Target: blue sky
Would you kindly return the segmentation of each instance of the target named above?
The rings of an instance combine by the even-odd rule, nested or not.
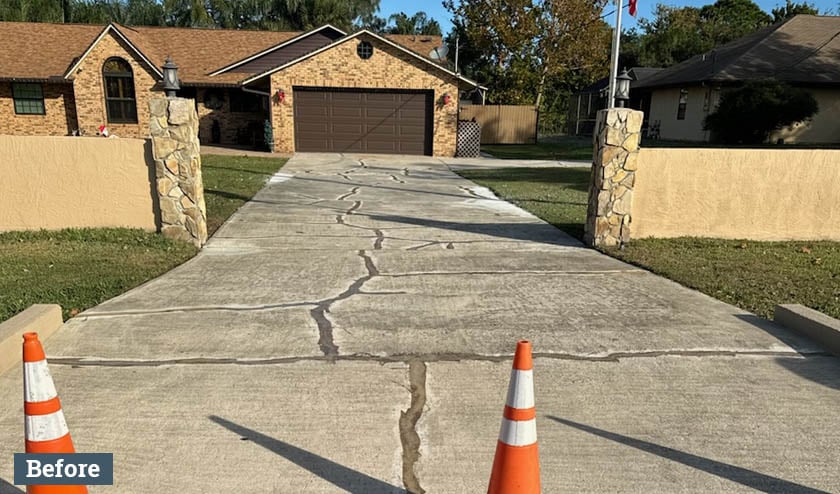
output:
[[[448,32],[451,27],[451,14],[443,8],[441,0],[416,0],[409,2],[402,0],[380,0],[380,16],[387,17],[392,14],[402,11],[410,15],[418,11],[423,11],[440,23],[444,32]],[[702,6],[714,2],[714,0],[686,0],[678,1],[656,0],[652,1],[638,0],[638,18],[649,17],[651,12],[657,3],[682,6]],[[838,0],[815,0],[811,2],[822,11],[836,11],[838,7]],[[764,10],[768,12],[775,7],[784,4],[784,0],[759,0],[755,2]],[[628,15],[625,7],[623,18],[623,27],[631,27],[635,25],[635,20]],[[605,11],[610,12],[614,8],[609,6]],[[614,19],[610,17],[607,21],[614,24]]]

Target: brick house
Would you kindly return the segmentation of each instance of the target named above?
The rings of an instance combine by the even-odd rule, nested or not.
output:
[[[149,99],[162,93],[162,66],[168,56],[177,64],[181,89],[177,95],[195,99],[200,119],[199,137],[203,143],[265,147],[265,122],[270,122],[274,151],[364,152],[453,156],[456,146],[460,91],[485,88],[437,63],[430,54],[443,43],[439,36],[380,35],[364,30],[349,35],[329,25],[305,32],[281,32],[205,29],[0,22],[0,135],[96,135],[102,125],[117,136],[142,137],[149,135]]]

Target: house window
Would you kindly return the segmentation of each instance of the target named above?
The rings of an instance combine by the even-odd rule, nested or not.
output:
[[[687,89],[682,89],[680,90],[677,116],[677,120],[683,120],[685,119],[688,91]]]
[[[361,41],[357,47],[357,53],[360,58],[366,60],[372,57],[373,51],[373,47],[371,43],[367,41]]]
[[[131,67],[125,60],[118,58],[110,58],[103,64],[103,76],[105,87],[105,98],[108,123],[137,123],[137,115],[133,73]]]
[[[15,113],[26,115],[45,115],[45,109],[43,91],[41,84],[25,83],[12,83]]]

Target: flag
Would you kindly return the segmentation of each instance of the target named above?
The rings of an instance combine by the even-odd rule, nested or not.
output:
[[[629,0],[629,14],[634,17],[636,16],[637,10],[637,0]]]

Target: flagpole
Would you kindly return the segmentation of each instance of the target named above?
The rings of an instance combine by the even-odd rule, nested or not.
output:
[[[622,10],[622,6],[623,0],[616,0],[616,22],[613,37],[610,74],[608,99],[607,108],[613,108],[615,105],[615,100],[616,80],[618,73],[619,54],[621,30]]]

